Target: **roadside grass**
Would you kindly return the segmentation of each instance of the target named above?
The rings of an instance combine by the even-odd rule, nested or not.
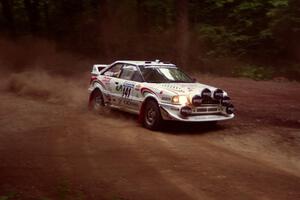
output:
[[[269,80],[273,79],[275,80],[279,79],[284,79],[292,81],[300,81],[300,64],[295,64],[293,65],[283,66],[278,68],[265,66],[250,65],[238,66],[234,68],[232,72],[233,76],[238,77],[243,77],[252,79],[257,80]]]
[[[214,76],[236,77],[237,78],[241,77],[248,78],[255,80],[273,80],[277,81],[283,80],[296,81],[300,82],[300,63],[291,62],[285,61],[279,61],[272,64],[268,63],[256,63],[249,61],[238,60],[238,59],[227,57],[222,58],[208,59],[203,58],[201,59],[202,63],[196,68],[197,64],[190,64],[190,66],[194,66],[194,68],[186,69],[191,74],[198,73]],[[195,63],[200,62],[199,60],[196,60]]]
[[[9,200],[16,199],[18,195],[17,192],[13,191],[12,191],[7,194],[3,196],[0,196],[0,200]]]
[[[56,193],[60,200],[66,200],[70,199],[75,200],[82,200],[86,199],[85,196],[82,191],[76,190],[74,190],[71,186],[71,184],[69,180],[65,178],[62,178],[60,182],[56,188]]]
[[[269,80],[273,78],[275,73],[274,69],[267,67],[251,65],[248,65],[244,66],[236,67],[233,71],[233,75],[235,76],[249,78],[256,80]]]
[[[62,179],[58,185],[56,189],[58,197],[63,200],[66,199],[67,199],[67,198],[71,193],[70,184],[68,180],[66,179]]]

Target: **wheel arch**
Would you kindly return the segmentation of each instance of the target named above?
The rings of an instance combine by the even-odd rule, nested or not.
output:
[[[99,91],[102,95],[102,92],[100,88],[96,86],[97,87],[93,87],[95,88],[90,92],[89,98],[88,107],[91,108],[91,103],[93,96],[95,93],[95,92]]]
[[[146,107],[147,102],[151,101],[151,100],[156,102],[158,105],[159,107],[159,102],[157,98],[153,95],[149,95],[147,96],[146,96],[142,104],[140,109],[138,121],[141,123],[142,122],[145,110],[145,105]]]

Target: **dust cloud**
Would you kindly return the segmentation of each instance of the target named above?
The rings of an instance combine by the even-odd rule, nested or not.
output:
[[[68,77],[68,78],[58,75],[51,75],[44,70],[28,70],[20,73],[14,73],[9,76],[7,83],[7,90],[19,96],[27,97],[31,97],[35,99],[40,100],[46,101],[50,103],[54,103],[73,104],[77,105],[87,99],[87,91],[85,94],[84,90],[87,90],[88,82],[88,78],[85,84],[81,81],[75,81],[76,77]]]
[[[83,56],[66,50],[53,41],[31,37],[26,37],[15,39],[0,38],[0,64],[1,74],[5,73],[22,72],[29,70],[36,69],[44,70],[53,74],[68,76],[76,74],[81,74],[85,72],[90,70],[92,64],[96,62],[95,60]]]
[[[88,96],[87,90],[89,82],[89,74],[92,65],[95,61],[87,59],[73,53],[58,49],[56,44],[53,41],[37,39],[30,37],[26,37],[15,41],[5,38],[0,38],[0,90],[12,93],[22,97],[30,98],[47,102],[48,103],[82,106],[82,104],[87,102]]]

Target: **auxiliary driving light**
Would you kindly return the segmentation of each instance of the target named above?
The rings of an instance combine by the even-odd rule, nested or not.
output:
[[[181,109],[180,113],[184,116],[186,116],[192,114],[192,109],[190,107],[186,106],[182,108]]]
[[[229,115],[234,113],[234,109],[235,110],[233,105],[231,104],[227,106],[226,109],[226,113],[229,114]]]
[[[221,100],[221,104],[224,106],[226,106],[230,105],[231,101],[231,99],[227,96],[223,97],[223,99]]]
[[[212,92],[207,88],[205,88],[201,93],[201,97],[203,98],[207,98],[211,97]]]
[[[192,104],[195,106],[200,106],[202,102],[202,100],[203,100],[201,96],[197,95],[193,97],[192,100]]]
[[[213,94],[214,99],[219,100],[221,100],[223,98],[224,94],[224,92],[220,89],[216,89]]]

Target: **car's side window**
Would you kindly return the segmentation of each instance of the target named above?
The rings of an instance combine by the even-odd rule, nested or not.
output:
[[[103,75],[113,77],[119,77],[120,73],[121,73],[121,69],[123,65],[124,64],[118,63],[116,64],[103,73]]]
[[[120,78],[127,80],[130,80],[140,82],[142,81],[142,77],[140,76],[139,78],[139,72],[136,66],[131,65],[127,65],[122,68],[122,72],[120,76]]]
[[[139,82],[144,82],[144,81],[140,72],[141,71],[135,71],[135,72],[132,78],[132,81]]]

